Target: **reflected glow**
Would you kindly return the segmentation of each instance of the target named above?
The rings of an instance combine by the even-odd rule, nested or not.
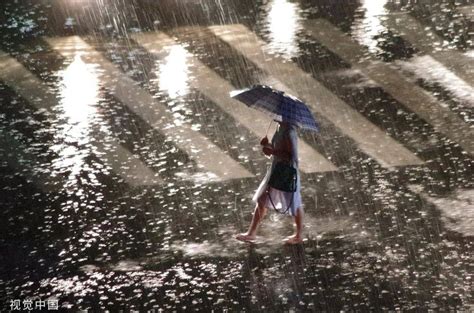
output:
[[[87,140],[87,135],[89,131],[89,125],[96,112],[95,106],[98,102],[99,84],[99,80],[93,67],[83,62],[80,55],[76,55],[74,61],[62,72],[62,83],[63,87],[60,93],[62,108],[70,126],[69,131],[69,135],[79,140],[82,138]]]
[[[373,53],[377,51],[377,40],[374,39],[375,36],[385,31],[386,27],[382,23],[382,18],[389,12],[384,8],[388,0],[361,0],[361,7],[358,9],[364,12],[363,17],[357,18],[352,26],[352,33],[354,37],[359,43],[368,47],[369,51]]]
[[[298,55],[299,50],[296,38],[297,38],[297,34],[301,27],[301,18],[299,14],[299,6],[295,3],[291,3],[285,0],[274,0],[269,3],[270,7],[267,17],[267,25],[269,33],[269,38],[270,42],[268,46],[269,52],[282,54],[284,57],[289,58],[294,57]]]
[[[72,63],[64,70],[59,73],[60,81],[60,94],[58,131],[56,141],[59,143],[51,148],[60,156],[53,163],[54,168],[59,171],[70,171],[68,183],[74,185],[76,181],[76,177],[86,165],[85,159],[89,154],[89,150],[84,148],[91,140],[90,135],[92,124],[97,115],[96,105],[99,99],[99,80],[96,68],[92,65],[84,63],[80,55],[76,55]]]
[[[186,95],[189,91],[189,86],[188,82],[189,78],[189,69],[187,64],[189,56],[186,50],[180,45],[174,45],[170,47],[170,52],[161,65],[159,65],[159,69],[157,76],[159,79],[159,90],[167,93],[170,98],[174,99]]]

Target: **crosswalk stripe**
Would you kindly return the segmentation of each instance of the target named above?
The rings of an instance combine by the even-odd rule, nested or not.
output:
[[[474,54],[470,53],[462,53],[455,51],[440,51],[435,53],[431,53],[430,56],[437,60],[439,62],[445,65],[448,69],[466,82],[472,86],[474,86]]]
[[[57,101],[53,93],[47,92],[42,82],[30,72],[19,62],[15,59],[9,56],[6,52],[0,51],[0,79],[13,89],[17,94],[24,95],[29,102],[37,108],[48,112],[52,111]]]
[[[99,143],[93,143],[96,145],[98,152],[105,156],[110,163],[114,171],[124,178],[129,185],[136,186],[159,185],[164,183],[162,179],[142,162],[139,160],[138,156],[132,154],[122,145],[115,142],[113,148],[107,148],[103,145]],[[115,153],[111,154],[111,149]]]
[[[468,5],[464,6],[461,6],[456,8],[456,10],[465,16],[471,21],[474,21],[474,5]]]
[[[374,158],[384,167],[389,167],[423,163],[419,158],[376,126],[313,78],[310,74],[305,72],[290,62],[285,61],[277,56],[268,57],[263,52],[264,43],[252,32],[242,25],[227,25],[225,26],[214,26],[208,27],[212,32],[233,47],[268,73],[282,81],[290,88],[314,110],[328,119],[346,135],[354,139],[361,149],[363,151]]]
[[[110,90],[114,96],[127,106],[151,126],[172,140],[180,149],[188,154],[197,164],[200,169],[209,171],[217,177],[209,180],[219,181],[238,178],[253,177],[253,174],[248,171],[241,165],[221,150],[207,138],[195,131],[187,124],[177,125],[166,127],[166,123],[171,123],[175,118],[165,105],[155,100],[149,92],[137,86],[137,83],[123,73],[113,64],[78,36],[60,38],[46,38],[47,42],[56,50],[65,56],[85,51],[81,58],[86,62],[99,64],[107,78],[103,80],[104,86]]]
[[[48,92],[44,83],[35,76],[19,62],[5,53],[0,51],[0,79],[12,88],[16,93],[24,98],[38,109],[43,110],[49,113],[53,112],[53,108],[57,105],[58,100],[53,93]],[[108,161],[113,170],[124,178],[126,182],[133,186],[154,184],[158,184],[162,182],[155,173],[148,168],[140,161],[135,158],[128,150],[123,147],[117,141],[113,140],[109,143],[110,146],[107,150],[102,143],[98,142],[96,146],[99,151],[108,151],[107,153],[103,153],[102,158]],[[120,159],[115,158],[111,155],[111,151],[117,152],[121,154]],[[129,171],[123,171],[126,165]]]
[[[472,221],[474,217],[474,207],[472,204],[472,200],[474,193],[474,189],[470,188],[455,188],[451,191],[449,196],[439,197],[431,195],[423,185],[413,184],[406,185],[409,190],[433,208],[439,213],[443,227],[452,231],[463,234],[465,236],[474,236],[474,229],[472,226]]]
[[[443,47],[444,40],[433,31],[420,24],[416,19],[405,13],[401,13],[397,14],[389,14],[384,22],[391,29],[399,34],[424,54],[429,54],[434,58],[445,65],[458,76],[469,84],[474,85],[474,61],[466,55],[457,51],[438,51]]]
[[[444,65],[429,55],[424,55],[420,56],[415,56],[406,61],[397,61],[397,63],[401,65],[401,67],[413,73],[418,77],[430,82],[435,82],[451,93],[454,97],[462,102],[467,106],[474,107],[474,86],[470,85],[461,79],[451,71]]]
[[[0,150],[2,158],[2,161],[6,161],[9,166],[13,168],[29,182],[34,184],[44,192],[57,192],[62,188],[62,183],[58,177],[53,177],[45,172],[41,171],[41,163],[34,154],[28,151],[28,148],[10,135],[0,130]]]
[[[193,77],[190,81],[191,86],[203,93],[208,98],[253,133],[257,137],[261,136],[265,133],[269,118],[263,113],[249,108],[237,101],[229,97],[229,92],[235,89],[230,83],[223,79],[212,70],[204,64],[196,57],[190,56],[189,62],[190,66],[190,71]],[[301,161],[300,166],[301,170],[306,173],[332,171],[336,171],[337,167],[306,143],[300,139],[298,150]],[[176,45],[177,42],[164,33],[157,32],[155,33],[145,33],[133,35],[132,38],[149,51],[153,53],[160,53],[166,45]]]
[[[457,143],[471,154],[474,154],[474,143],[472,140],[474,133],[466,123],[455,114],[438,102],[436,98],[406,79],[398,70],[391,67],[385,63],[376,61],[375,59],[367,57],[366,49],[350,37],[346,35],[329,22],[323,19],[311,20],[306,22],[306,30],[316,39],[332,51],[373,80],[389,93],[397,100],[432,125],[435,130],[445,135],[449,138]],[[365,55],[362,62],[360,56]]]

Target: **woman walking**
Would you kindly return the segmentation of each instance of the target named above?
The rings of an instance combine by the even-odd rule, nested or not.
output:
[[[269,144],[267,137],[264,137],[260,143],[264,154],[272,157],[272,163],[254,196],[253,200],[256,204],[251,223],[247,232],[236,236],[237,239],[243,241],[254,241],[256,238],[257,228],[270,207],[281,213],[289,215],[294,217],[295,227],[295,234],[286,239],[286,243],[291,244],[297,244],[302,242],[303,212],[300,188],[300,177],[298,167],[297,131],[296,126],[287,122],[279,122],[278,128],[272,138],[271,144]],[[293,192],[288,192],[277,189],[269,185],[270,178],[278,162],[292,165],[296,170],[296,190]]]
[[[296,228],[295,233],[285,241],[290,244],[296,244],[302,242],[303,210],[300,189],[300,177],[298,169],[297,127],[315,132],[319,132],[319,127],[310,110],[303,102],[295,97],[265,85],[256,85],[250,88],[231,92],[230,96],[244,103],[248,106],[268,114],[279,123],[270,145],[266,136],[261,140],[262,150],[264,154],[272,157],[272,163],[253,198],[256,205],[251,223],[247,232],[235,236],[240,241],[251,241],[255,240],[258,226],[269,208],[273,208],[279,212],[293,216]]]

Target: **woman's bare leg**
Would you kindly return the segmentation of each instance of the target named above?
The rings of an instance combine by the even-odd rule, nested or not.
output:
[[[265,206],[266,194],[264,194],[258,201],[256,206],[254,212],[251,223],[250,224],[247,233],[243,233],[236,236],[236,239],[243,241],[251,241],[255,240],[256,236],[256,232],[259,225],[261,221],[267,212],[267,208]]]
[[[302,209],[300,208],[299,207],[296,214],[294,219],[296,228],[295,235],[294,235],[290,237],[286,240],[286,243],[290,244],[294,244],[301,243],[303,238],[302,236],[303,224],[303,218],[304,214]]]
[[[264,206],[257,204],[257,205],[254,212],[251,224],[250,223],[249,229],[247,233],[250,236],[255,237],[257,229],[262,219],[263,219],[267,212],[267,208]]]

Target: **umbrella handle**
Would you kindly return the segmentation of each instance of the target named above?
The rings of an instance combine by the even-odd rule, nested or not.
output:
[[[264,137],[267,137],[268,133],[269,130],[271,125],[272,125],[273,120],[271,120],[266,132],[266,136]]]

